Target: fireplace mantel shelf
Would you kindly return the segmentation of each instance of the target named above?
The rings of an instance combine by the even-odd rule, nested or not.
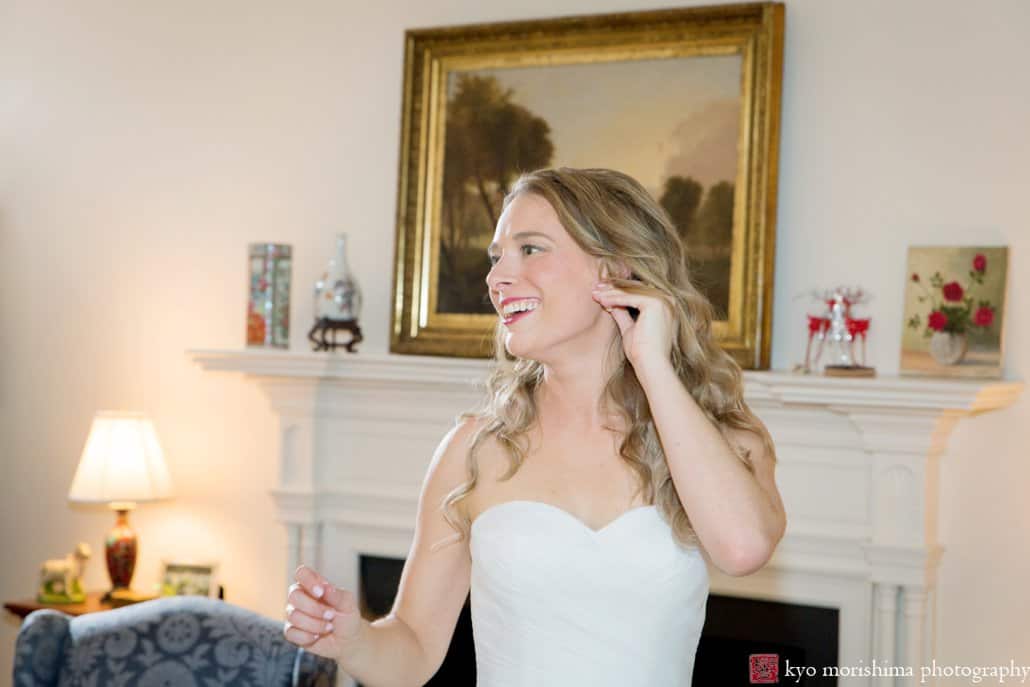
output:
[[[746,370],[744,375],[749,403],[773,403],[815,405],[844,409],[887,408],[975,414],[1008,406],[1018,398],[1024,386],[1022,381],[989,379],[950,379],[926,377],[880,376],[869,378],[845,378],[798,374],[783,370],[759,371]],[[481,384],[490,368],[492,360],[390,354],[333,352],[329,353],[299,352],[258,349],[231,350],[211,349],[191,349],[186,353],[206,371],[240,372],[253,377],[273,377],[391,385],[398,384],[417,386],[440,385],[467,389]]]
[[[840,664],[854,665],[873,656],[892,665],[917,665],[934,651],[927,607],[946,542],[939,540],[939,467],[953,429],[963,419],[1015,403],[1023,389],[1022,381],[891,376],[840,378],[775,371],[744,371],[746,399],[774,436],[778,461],[777,480],[788,514],[788,529],[773,558],[760,572],[743,578],[712,574],[712,592],[840,609]],[[480,401],[492,360],[340,351],[323,353],[261,349],[226,350],[192,349],[185,353],[204,370],[242,373],[266,394],[277,423],[277,481],[271,495],[288,533],[287,570],[289,576],[300,561],[311,562],[348,588],[358,589],[360,555],[403,557],[409,551],[426,462],[457,415]],[[847,685],[872,685],[860,679]]]

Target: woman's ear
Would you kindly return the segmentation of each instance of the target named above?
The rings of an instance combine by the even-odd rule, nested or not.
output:
[[[632,273],[628,266],[624,263],[620,261],[617,261],[614,266],[614,270],[610,270],[606,264],[602,262],[601,269],[601,278],[605,279],[613,275],[617,278],[626,279],[632,279]]]

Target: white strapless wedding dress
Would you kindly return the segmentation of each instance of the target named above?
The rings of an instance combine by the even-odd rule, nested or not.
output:
[[[512,500],[489,507],[474,520],[471,531],[471,609],[477,669],[477,687],[690,687],[696,650],[704,622],[709,585],[707,566],[699,550],[679,547],[656,505],[633,508],[599,530],[593,530],[567,511],[541,501]]]

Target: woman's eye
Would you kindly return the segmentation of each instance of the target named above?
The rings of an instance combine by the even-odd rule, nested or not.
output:
[[[534,251],[538,251],[542,249],[537,246],[530,244],[525,244],[519,247],[525,253],[525,249],[531,249]],[[488,255],[489,263],[492,265],[496,264],[500,258],[500,256],[494,255]]]

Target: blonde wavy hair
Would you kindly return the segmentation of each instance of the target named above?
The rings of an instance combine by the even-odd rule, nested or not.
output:
[[[502,211],[520,194],[533,193],[549,201],[568,234],[586,254],[600,259],[608,275],[629,274],[634,281],[612,277],[612,283],[628,292],[662,297],[671,305],[675,321],[671,358],[677,375],[704,413],[719,429],[750,472],[755,472],[747,449],[738,446],[726,432],[730,428],[756,433],[773,461],[777,461],[771,436],[743,400],[743,383],[740,365],[718,345],[712,334],[713,306],[691,281],[685,247],[668,214],[636,180],[620,172],[604,168],[578,169],[561,167],[542,169],[520,175],[503,202]],[[457,423],[474,418],[477,426],[467,445],[466,481],[451,491],[440,505],[446,520],[458,533],[444,542],[470,537],[471,519],[455,507],[476,488],[479,476],[478,450],[492,436],[507,453],[509,468],[502,481],[515,475],[526,457],[528,434],[538,415],[535,391],[543,379],[543,364],[509,355],[504,343],[505,329],[499,319],[494,335],[494,367],[486,383],[486,395],[479,408],[459,414]],[[655,504],[682,547],[697,546],[697,537],[676,492],[644,392],[622,350],[620,337],[616,335],[608,351],[607,370],[612,370],[599,403],[615,409],[628,429],[620,442],[619,455],[633,470],[649,504]]]

